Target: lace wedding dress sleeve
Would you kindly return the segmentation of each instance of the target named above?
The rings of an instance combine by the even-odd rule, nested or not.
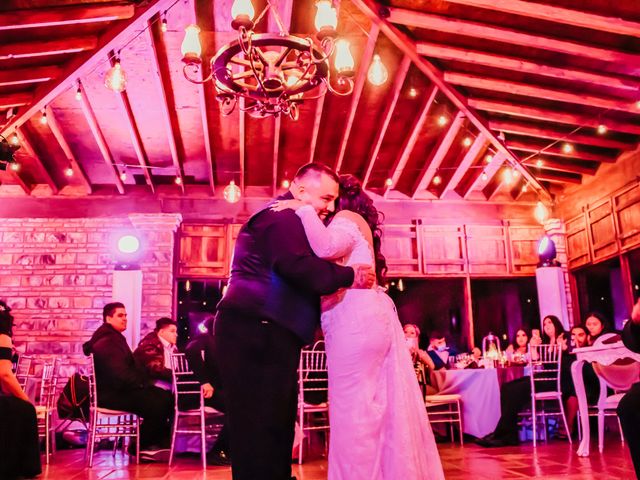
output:
[[[330,225],[326,227],[313,207],[308,205],[296,209],[296,214],[300,217],[310,245],[315,254],[319,257],[327,260],[342,258],[351,252],[356,244],[357,240],[357,226],[351,221],[345,218],[341,217],[334,218]]]

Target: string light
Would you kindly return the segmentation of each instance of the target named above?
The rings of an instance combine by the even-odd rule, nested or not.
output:
[[[65,172],[64,172],[67,177],[72,177],[74,174],[73,168],[71,167],[69,167],[65,169]]]
[[[600,124],[597,128],[597,133],[601,135],[603,135],[607,133],[607,128],[604,124]]]
[[[234,180],[231,180],[228,184],[223,191],[223,195],[225,200],[230,203],[236,203],[240,200],[241,194],[240,188],[235,184]]]
[[[512,169],[511,173],[514,178],[517,178],[519,176],[519,172],[515,167],[513,168]]]
[[[512,169],[508,168],[506,168],[503,173],[503,181],[507,184],[511,184],[513,180]]]
[[[568,143],[564,143],[562,146],[562,149],[563,153],[568,154],[572,153],[574,149],[572,144]]]
[[[122,69],[119,58],[116,58],[114,65],[110,68],[105,76],[105,81],[104,83],[107,88],[115,92],[120,93],[126,90],[127,78],[125,71]]]
[[[487,173],[485,172],[487,171],[483,171],[482,176],[481,174],[481,178],[483,181],[487,181],[488,177]]]
[[[127,180],[127,176],[126,172],[122,171],[124,172],[121,172],[119,176],[120,180],[124,182],[125,181]]]
[[[162,33],[166,33],[167,31],[167,22],[166,17],[163,17],[162,20],[161,25],[161,29]],[[165,14],[166,16],[166,11]]]
[[[46,125],[47,123],[47,115],[45,110],[43,108],[42,113],[42,114],[40,118],[40,122],[42,125]]]
[[[444,115],[440,115],[437,120],[437,124],[440,126],[445,126],[448,122],[448,120],[446,116]]]
[[[393,179],[389,178],[388,177],[385,181],[385,185],[388,187],[392,187],[393,185]]]
[[[182,178],[180,176],[176,176],[174,180],[174,182],[176,185],[180,185],[184,182],[182,182]]]
[[[540,159],[539,158],[536,162],[536,166],[539,168],[541,168],[543,165],[543,161]]]
[[[462,143],[463,143],[463,146],[468,147],[472,144],[472,140],[471,137],[467,137],[469,136],[465,137]]]
[[[524,193],[528,191],[528,183],[527,185],[526,183],[522,185],[521,191]]]
[[[11,144],[15,146],[18,145],[19,145],[19,139],[16,133],[14,133],[14,134],[11,138]]]
[[[75,98],[77,101],[81,101],[82,99],[82,92],[80,86],[78,86],[75,94]]]
[[[417,90],[415,88],[411,87],[409,90],[409,95],[411,98],[415,98],[418,94]]]
[[[379,86],[384,84],[388,79],[388,72],[384,64],[382,63],[380,55],[374,54],[371,64],[369,68],[367,77],[370,83],[375,86]]]
[[[290,181],[286,179],[282,181],[282,188],[286,189],[290,188]]]
[[[442,181],[441,177],[438,175],[436,175],[433,179],[433,181],[432,181],[434,185],[439,185]]]
[[[11,170],[15,172],[19,171],[20,169],[20,163],[16,162],[12,162],[14,163],[11,163]]]
[[[490,154],[487,154],[485,157],[485,162],[488,164],[492,162],[493,158],[494,157]]]

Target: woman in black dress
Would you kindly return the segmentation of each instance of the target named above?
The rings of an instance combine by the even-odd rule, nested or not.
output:
[[[10,313],[10,309],[5,302],[0,301],[0,479],[12,479],[20,477],[32,478],[41,473],[41,468],[37,422],[35,408],[21,388],[11,369],[12,345],[11,341],[13,322],[13,318]]]

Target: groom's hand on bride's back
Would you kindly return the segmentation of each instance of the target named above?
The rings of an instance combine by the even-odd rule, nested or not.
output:
[[[351,266],[354,270],[354,281],[350,288],[361,289],[368,289],[372,287],[376,282],[376,274],[374,269],[370,265],[362,264],[359,264]]]

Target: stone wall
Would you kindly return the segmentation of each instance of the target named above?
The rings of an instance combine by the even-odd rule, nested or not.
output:
[[[111,299],[115,240],[119,233],[135,230],[143,236],[145,253],[140,263],[143,274],[143,297],[141,331],[143,335],[152,327],[157,317],[171,315],[173,299],[174,233],[181,220],[180,214],[148,214],[106,218],[38,218],[4,219],[0,225],[0,237],[2,241],[0,252],[0,298],[8,300],[15,318],[14,341],[19,350],[31,353],[80,353],[81,345],[102,322],[101,314],[103,305],[116,299]]]

